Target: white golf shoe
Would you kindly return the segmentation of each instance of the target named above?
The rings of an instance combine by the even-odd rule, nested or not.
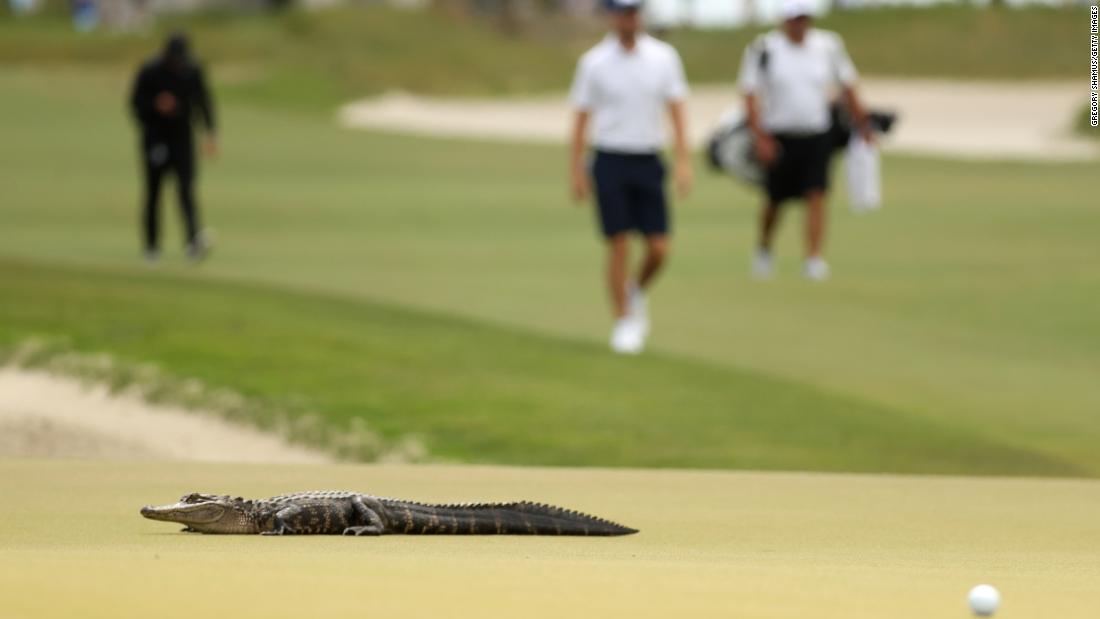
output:
[[[774,275],[774,270],[773,259],[769,251],[762,249],[758,249],[753,256],[751,271],[753,278],[760,280],[770,280]]]
[[[820,257],[813,257],[806,260],[804,267],[804,276],[811,281],[822,282],[829,278],[830,270],[828,264]]]
[[[639,354],[644,347],[645,335],[638,321],[629,315],[617,320],[611,334],[610,345],[613,352],[620,354]]]
[[[208,230],[202,230],[197,234],[195,239],[187,245],[186,252],[188,258],[191,262],[196,263],[200,262],[208,256],[214,246],[214,237],[212,232]]]

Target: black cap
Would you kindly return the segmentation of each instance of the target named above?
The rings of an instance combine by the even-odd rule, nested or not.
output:
[[[187,59],[189,51],[189,44],[187,36],[181,32],[176,32],[168,38],[165,48],[165,56],[170,59],[179,60],[183,60]]]

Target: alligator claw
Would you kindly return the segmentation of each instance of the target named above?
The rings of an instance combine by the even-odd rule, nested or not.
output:
[[[368,535],[372,536],[381,535],[381,530],[375,526],[356,526],[345,528],[342,534],[345,535],[353,535],[355,536]]]

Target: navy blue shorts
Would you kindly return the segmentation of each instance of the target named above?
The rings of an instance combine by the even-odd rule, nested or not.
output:
[[[667,234],[669,230],[669,219],[664,186],[665,168],[658,154],[625,154],[596,151],[593,166],[596,195],[602,231],[606,238],[635,229],[645,235]]]

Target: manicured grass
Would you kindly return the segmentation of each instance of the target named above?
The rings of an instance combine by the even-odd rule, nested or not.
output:
[[[179,463],[135,463],[0,461],[0,489],[7,504],[0,514],[4,551],[0,556],[0,596],[6,616],[48,619],[76,617],[122,619],[152,617],[251,616],[282,618],[378,615],[425,618],[468,614],[471,608],[481,617],[577,617],[640,618],[737,616],[767,619],[915,619],[967,617],[966,591],[977,582],[993,582],[1003,593],[1002,617],[1087,617],[1097,607],[1100,566],[1094,541],[1099,535],[1100,486],[1097,482],[740,473],[516,469],[485,467],[237,466]],[[178,526],[141,519],[137,509],[195,491],[262,497],[291,490],[343,488],[426,501],[539,500],[587,511],[640,528],[640,534],[622,538],[442,537],[392,536],[373,538],[317,537],[205,536],[180,533]]]
[[[491,94],[560,91],[567,87],[579,53],[594,43],[600,34],[588,27],[519,37],[506,35],[478,20],[458,22],[433,12],[410,12],[371,6],[309,12],[245,15],[215,14],[163,19],[154,34],[78,33],[56,13],[19,21],[0,13],[0,66],[51,67],[93,67],[130,70],[157,49],[165,32],[182,27],[192,32],[201,57],[222,70],[221,91],[232,98],[321,111],[343,100],[394,89],[433,94]],[[864,73],[897,76],[1016,79],[1077,78],[1083,75],[1081,32],[1087,16],[1083,9],[1036,9],[988,10],[961,6],[924,9],[895,8],[832,14],[821,25],[843,33],[853,58]],[[730,82],[735,78],[743,48],[761,29],[728,31],[685,31],[669,33],[670,40],[681,50],[690,80],[698,82]]]
[[[230,387],[273,408],[318,412],[326,422],[342,428],[358,417],[391,440],[410,435],[422,441],[432,456],[468,461],[534,464],[952,473],[1081,474],[1074,465],[991,442],[981,436],[913,417],[906,413],[755,374],[658,355],[637,359],[613,358],[600,346],[544,337],[382,306],[159,274],[58,269],[0,262],[0,281],[12,302],[0,307],[0,343],[16,343],[30,333],[61,335],[78,351],[109,351],[124,361],[150,362],[217,387]]]
[[[428,433],[435,453],[483,461],[785,467],[842,469],[1020,471],[1100,473],[1097,373],[1100,328],[1087,309],[1097,304],[1100,279],[1091,165],[957,164],[915,159],[887,159],[887,209],[862,219],[835,208],[831,252],[836,278],[826,286],[810,287],[797,278],[798,230],[792,221],[781,240],[780,278],[768,285],[753,284],[745,274],[757,198],[725,179],[701,175],[697,194],[676,211],[677,240],[672,266],[653,297],[655,360],[627,361],[602,358],[608,322],[599,273],[600,255],[588,208],[569,206],[561,173],[563,154],[556,148],[439,141],[341,131],[327,120],[238,104],[225,106],[222,159],[203,167],[204,209],[221,242],[214,259],[194,270],[180,264],[174,217],[168,217],[166,261],[157,272],[143,271],[137,259],[135,152],[113,75],[17,72],[0,77],[8,110],[0,123],[8,147],[0,151],[1,248],[8,261],[3,291],[8,342],[39,333],[80,336],[78,346],[161,363],[168,372],[268,397],[303,397],[339,421],[359,413],[388,434]],[[408,365],[390,388],[354,390],[360,370],[381,371],[395,358],[334,368],[328,355],[344,341],[347,358],[368,357],[375,337],[389,350],[400,340],[366,330],[370,307],[354,300],[376,301],[472,318],[501,342],[498,349],[425,337],[405,351],[432,372]],[[723,446],[727,438],[707,424],[743,432],[735,414],[760,415],[755,455],[748,461]],[[475,355],[493,371],[470,365],[471,376],[507,375],[486,391],[448,379],[450,355]],[[207,279],[258,282],[300,292],[307,311],[284,313],[281,293],[199,286]],[[962,459],[961,438],[976,440],[976,456],[970,461],[917,453],[926,437],[916,431],[909,452],[891,442],[916,428]],[[185,301],[191,293],[216,297],[217,309],[194,304],[195,322],[179,330],[162,297]],[[63,265],[56,280],[78,283],[85,277],[70,267],[94,267],[108,293],[98,314],[95,287],[54,285],[44,263]],[[806,452],[786,454],[768,448],[778,428],[791,428]],[[643,406],[657,428],[674,428],[675,442],[630,419],[629,407]],[[584,431],[538,437],[563,414],[583,423]],[[635,394],[631,368],[645,367],[655,400]],[[862,447],[839,440],[849,405]],[[400,399],[438,381],[444,388],[403,409]],[[543,340],[528,352],[528,336],[498,327],[567,338],[564,344]],[[573,367],[571,353],[586,361],[577,367],[620,373],[591,381]],[[280,369],[269,378],[250,371],[239,356]],[[677,423],[688,400],[705,424]],[[635,445],[619,439],[624,426],[647,437]],[[308,305],[315,292],[349,299]],[[402,333],[434,332],[425,317]],[[539,365],[543,345],[562,352]],[[144,338],[158,332],[179,349]],[[265,337],[243,340],[254,322]],[[328,308],[345,318],[330,330]],[[766,417],[771,406],[782,412],[782,424]],[[88,307],[74,314],[68,293]],[[10,294],[16,284],[28,293],[22,302]],[[583,418],[605,404],[608,417]],[[536,415],[516,421],[529,405]]]

